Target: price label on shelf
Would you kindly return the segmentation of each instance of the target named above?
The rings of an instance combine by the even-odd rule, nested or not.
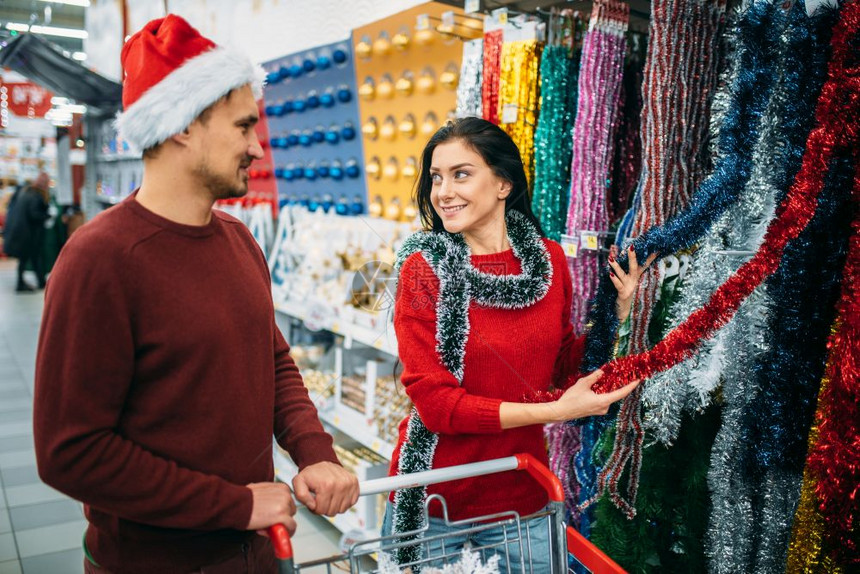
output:
[[[507,24],[508,20],[508,8],[499,8],[491,12],[493,18],[498,24],[503,25]]]
[[[428,14],[421,14],[417,16],[415,30],[426,30],[430,28],[430,22]]]
[[[340,416],[338,415],[334,415],[332,420],[334,425],[339,427],[341,422]]]
[[[563,249],[566,256],[572,258],[577,258],[579,249],[579,241],[574,237],[567,235],[562,235],[560,243]]]
[[[510,103],[503,106],[502,114],[501,123],[505,124],[516,123],[518,115],[518,108],[517,104]]]
[[[378,452],[381,448],[381,444],[379,440],[374,440],[371,445],[371,449],[374,451]]]
[[[597,232],[589,231],[582,231],[580,236],[581,240],[581,245],[582,249],[587,250],[599,250],[599,236]]]
[[[480,0],[466,0],[464,8],[465,13],[477,13],[480,9]]]

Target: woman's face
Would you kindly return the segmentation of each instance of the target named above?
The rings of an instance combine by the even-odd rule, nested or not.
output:
[[[511,188],[510,182],[497,177],[479,154],[459,140],[455,140],[437,146],[433,152],[430,170],[432,180],[431,203],[449,233],[462,233],[466,235],[483,235],[497,225],[504,231],[505,198],[510,194]]]

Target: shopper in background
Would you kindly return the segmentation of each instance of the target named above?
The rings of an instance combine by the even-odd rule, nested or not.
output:
[[[17,191],[10,201],[4,233],[4,250],[8,255],[18,258],[18,268],[16,293],[32,293],[37,290],[24,280],[25,269],[31,266],[36,275],[38,288],[45,288],[45,272],[43,262],[43,248],[45,233],[44,225],[49,216],[48,209],[50,197],[49,191],[50,179],[46,172],[41,172],[34,180]]]
[[[610,405],[632,393],[638,380],[612,393],[598,395],[590,389],[603,373],[596,371],[576,381],[584,347],[583,337],[575,337],[570,319],[572,283],[562,246],[546,238],[530,206],[526,176],[518,148],[501,128],[483,119],[465,118],[441,127],[425,146],[416,191],[416,201],[425,229],[406,240],[398,259],[400,272],[393,320],[404,369],[401,380],[416,409],[402,422],[390,474],[402,474],[526,453],[548,463],[542,425],[606,413]],[[451,521],[514,510],[524,517],[545,508],[549,498],[544,490],[513,472],[433,485],[425,493],[443,495]],[[386,513],[384,532],[411,530],[420,526],[421,501],[402,490],[395,494]],[[618,291],[617,310],[620,321],[627,318],[642,269],[631,250],[629,274],[610,257],[613,282]],[[546,528],[531,529],[534,572],[550,572]],[[505,553],[504,534],[498,529],[477,534],[474,546],[501,545],[498,552]],[[428,536],[452,532],[441,519],[441,508],[432,505]],[[559,400],[547,403],[530,402],[552,387],[566,390]],[[447,539],[446,552],[457,552],[465,537]],[[509,544],[511,567],[516,572],[520,549]],[[440,550],[436,542],[430,555]]]
[[[258,120],[259,69],[243,55],[215,45],[177,16],[152,21],[126,42],[122,50],[124,111],[118,122],[121,136],[143,151],[143,184],[134,194],[78,230],[63,248],[48,286],[38,351],[34,411],[36,453],[40,476],[46,483],[85,503],[89,525],[85,538],[86,572],[273,572],[277,569],[269,541],[255,532],[280,522],[295,530],[295,504],[287,485],[273,483],[272,436],[288,451],[301,470],[293,482],[295,497],[316,513],[332,515],[350,507],[358,497],[357,479],[341,467],[275,321],[267,263],[248,229],[236,219],[211,208],[216,200],[243,196],[247,192],[249,164],[263,155],[254,127]]]

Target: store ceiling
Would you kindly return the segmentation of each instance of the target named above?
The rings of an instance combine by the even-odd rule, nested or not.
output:
[[[579,0],[575,1],[565,0],[481,0],[480,5],[481,12],[489,12],[498,8],[506,7],[512,11],[531,13],[536,13],[539,9],[548,11],[551,7],[568,8],[589,14],[593,2],[589,0]],[[631,9],[631,28],[638,31],[647,32],[650,12],[650,0],[625,0]],[[443,3],[462,8],[465,0],[439,0]]]
[[[0,0],[0,41],[10,38],[12,33],[4,26],[8,22],[40,25],[81,30],[85,29],[85,8],[56,2],[46,2],[39,0]],[[43,35],[42,38],[59,46],[70,53],[83,51],[83,40],[74,38],[68,38],[50,35]]]

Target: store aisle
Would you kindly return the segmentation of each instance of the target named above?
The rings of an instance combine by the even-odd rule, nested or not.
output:
[[[36,346],[43,301],[43,294],[14,294],[16,265],[14,261],[0,260],[0,484],[2,491],[0,498],[0,574],[81,574],[83,557],[81,542],[86,525],[81,505],[42,483],[37,475],[32,432],[32,400]],[[340,533],[324,519],[303,512],[299,518],[299,529],[293,542],[298,561],[306,561],[336,554]]]

